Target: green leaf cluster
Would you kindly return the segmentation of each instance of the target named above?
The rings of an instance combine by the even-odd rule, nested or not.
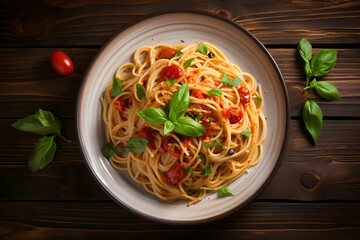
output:
[[[318,82],[315,77],[322,77],[328,74],[332,69],[335,65],[337,58],[337,50],[326,49],[322,50],[316,54],[312,58],[312,47],[309,41],[305,38],[302,38],[298,45],[298,50],[301,56],[305,63],[304,69],[306,77],[306,85],[304,89],[305,91],[310,88],[314,88],[320,97],[329,101],[336,101],[340,99],[340,94],[336,87],[332,84],[328,82],[324,81]],[[318,104],[313,101],[306,101],[303,108],[302,113],[303,120],[307,129],[313,137],[315,144],[317,143],[322,127],[322,112]],[[315,78],[310,82],[310,81],[313,76]]]
[[[52,161],[56,150],[56,144],[54,140],[55,137],[59,137],[63,139],[68,142],[72,142],[61,135],[61,124],[60,120],[49,111],[45,111],[40,108],[35,114],[18,120],[12,124],[13,127],[19,130],[38,134],[43,135],[35,145],[31,156],[28,162],[30,169],[35,172],[43,168]]]
[[[173,130],[176,132],[185,136],[196,137],[206,134],[206,132],[202,125],[197,121],[189,117],[185,117],[184,115],[189,105],[190,101],[189,88],[187,83],[185,83],[175,92],[170,102],[169,107],[169,111],[168,113],[162,109],[158,108],[153,108],[137,111],[137,114],[145,121],[151,124],[164,124],[164,133],[165,135],[169,133]]]

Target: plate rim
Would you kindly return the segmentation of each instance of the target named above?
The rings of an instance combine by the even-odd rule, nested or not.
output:
[[[269,184],[274,177],[278,170],[284,157],[288,143],[288,134],[290,118],[290,108],[288,92],[281,72],[275,60],[262,43],[246,29],[235,22],[225,17],[210,12],[199,10],[180,9],[176,10],[167,10],[155,11],[138,18],[128,23],[120,28],[104,42],[90,62],[87,68],[81,83],[77,97],[76,103],[75,114],[76,119],[75,124],[77,138],[82,158],[83,158],[89,171],[96,182],[107,195],[122,207],[138,216],[150,221],[172,225],[188,225],[201,224],[217,220],[227,216],[241,209],[253,201]],[[245,33],[250,39],[256,43],[265,54],[273,66],[280,80],[285,101],[286,119],[284,139],[283,142],[279,157],[271,173],[259,189],[251,196],[247,200],[233,208],[225,212],[215,216],[198,220],[191,220],[187,221],[179,220],[171,220],[160,218],[143,213],[129,207],[110,192],[102,183],[99,178],[94,172],[85,154],[84,144],[80,136],[80,115],[82,98],[89,73],[94,64],[99,56],[118,34],[138,23],[157,16],[169,14],[176,14],[178,13],[188,13],[202,15],[220,20],[233,26]]]

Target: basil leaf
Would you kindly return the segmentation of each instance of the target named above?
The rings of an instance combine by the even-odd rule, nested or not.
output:
[[[248,139],[250,135],[250,131],[247,129],[241,133],[243,134],[241,135],[245,136],[246,139]]]
[[[167,103],[164,107],[164,111],[168,114],[170,110],[169,109],[169,103]]]
[[[137,95],[140,100],[146,99],[147,97],[146,91],[143,85],[142,85],[138,83],[137,83],[136,87],[137,91]]]
[[[215,141],[214,146],[217,147],[222,148],[223,146],[220,142],[221,139],[219,138],[218,137]]]
[[[204,45],[201,41],[199,44],[199,52],[205,55],[207,54],[208,50],[206,46],[205,47],[205,43]]]
[[[208,148],[212,147],[209,143],[205,143],[204,146]]]
[[[131,137],[128,142],[126,146],[123,148],[117,148],[117,152],[120,153],[134,152],[138,153],[143,152],[146,150],[146,145],[147,145],[149,141],[143,138],[135,138]]]
[[[41,109],[40,109],[33,115],[31,115],[25,118],[17,120],[16,122],[12,124],[13,127],[19,130],[30,132],[42,135],[47,135],[52,134],[60,137],[69,142],[72,142],[61,135],[61,124],[60,120],[49,111],[45,111]]]
[[[184,169],[184,172],[188,173],[189,172],[190,172],[192,176],[193,174],[193,170],[191,166],[190,168],[186,169]]]
[[[191,66],[191,64],[194,59],[195,58],[191,58],[189,59],[186,61],[185,61],[184,65],[186,68],[190,66]]]
[[[113,157],[113,155],[115,151],[114,151],[115,149],[113,144],[111,143],[106,143],[102,148],[101,150],[103,155],[104,155],[105,158],[109,160],[112,155]]]
[[[164,125],[164,133],[165,135],[172,131],[173,130],[175,126],[174,123],[168,120],[167,120]]]
[[[240,78],[234,78],[233,80],[229,80],[231,79],[224,73],[222,76],[222,78],[221,83],[227,86],[236,87],[240,85],[242,81],[241,80]]]
[[[212,172],[211,168],[208,166],[206,168],[202,170],[201,175],[206,176],[210,175]]]
[[[112,87],[111,96],[114,97],[115,97],[122,93],[122,83],[120,79],[116,77],[114,77]]]
[[[174,122],[175,121],[184,115],[190,103],[189,88],[187,83],[185,83],[175,92],[170,102],[170,111],[169,116],[170,120]]]
[[[185,136],[196,137],[202,136],[202,135],[206,134],[206,132],[202,125],[198,122],[188,117],[180,117],[175,124],[174,131]]]
[[[198,155],[204,165],[206,162],[206,158],[204,154],[203,153],[199,153]]]
[[[262,98],[258,98],[254,101],[257,103],[261,103],[262,102]]]
[[[176,57],[181,55],[184,53],[180,50],[176,51],[176,52],[173,57]]]
[[[162,109],[158,108],[148,108],[150,109],[141,110],[136,112],[142,119],[151,124],[163,124],[168,120],[166,112]]]
[[[225,195],[234,196],[234,194],[226,187],[224,187],[220,189],[219,188],[218,193],[220,195]]]
[[[315,88],[320,97],[330,101],[338,101],[340,98],[340,96],[337,88],[332,84],[328,82],[322,81],[316,84]]]
[[[310,65],[310,64],[307,60],[305,63],[304,69],[307,81],[307,83],[310,79],[312,75],[312,71]]]
[[[312,71],[312,76],[321,77],[327,75],[335,65],[337,57],[337,51],[328,49],[324,49],[319,52],[312,58],[310,62],[310,66]]]
[[[214,96],[221,97],[222,95],[222,90],[220,89],[212,89],[207,92]]]
[[[54,140],[55,136],[51,136],[49,137],[45,136],[41,138],[40,138],[38,142],[35,145],[31,156],[28,162],[30,169],[34,172],[38,171],[39,169],[43,169],[46,165],[52,161],[56,150],[56,144]]]
[[[303,120],[307,129],[313,137],[315,144],[317,143],[319,135],[321,131],[322,127],[322,119],[323,117],[322,112],[319,106],[313,101],[306,101],[303,108],[302,113]]]
[[[310,61],[310,60],[312,56],[312,46],[306,38],[302,38],[298,45],[298,50],[300,54],[304,60],[305,62]]]
[[[315,78],[314,77],[313,81],[310,82],[310,87],[313,88],[317,85],[317,82]]]
[[[166,81],[169,86],[173,86],[175,84],[176,80],[177,79],[170,80],[170,79]]]

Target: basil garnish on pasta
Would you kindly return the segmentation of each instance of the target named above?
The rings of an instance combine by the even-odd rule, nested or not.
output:
[[[122,83],[120,79],[116,77],[114,77],[112,87],[111,96],[114,97],[115,97],[122,93]]]
[[[241,83],[242,82],[240,78],[234,78],[232,81],[228,76],[228,75],[224,73],[222,76],[222,78],[221,83],[227,86],[234,87],[238,87]]]
[[[199,44],[199,52],[205,55],[207,54],[208,50],[206,46],[205,47],[205,43],[204,45],[201,41]]]
[[[138,83],[137,83],[136,87],[137,91],[137,95],[140,100],[146,99],[147,95],[146,96],[146,91],[143,85],[142,85]]]
[[[234,196],[234,194],[226,187],[224,187],[220,189],[219,188],[218,193],[219,195],[223,195]]]
[[[146,146],[149,142],[149,141],[143,138],[135,138],[131,137],[128,142],[126,146],[122,148],[117,148],[117,152],[121,154],[122,153],[133,152],[140,153],[145,151],[146,150]]]

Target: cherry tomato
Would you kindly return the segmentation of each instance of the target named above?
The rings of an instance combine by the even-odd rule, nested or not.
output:
[[[240,87],[238,90],[238,92],[240,96],[240,101],[244,106],[248,106],[250,102],[250,94],[249,90],[245,87]]]
[[[193,91],[192,89],[192,94],[190,94],[196,98],[201,99],[205,98],[204,97],[204,96],[201,90],[195,89]]]
[[[164,49],[160,52],[159,57],[161,59],[171,59],[174,55],[176,52],[176,50],[172,48],[166,48]]]
[[[172,65],[164,68],[163,69],[160,74],[164,79],[164,81],[167,81],[169,79],[174,80],[172,79],[176,79],[182,76],[184,73],[182,69],[176,65]]]
[[[175,184],[179,184],[181,181],[183,177],[184,169],[180,163],[175,163],[169,170],[165,172],[165,175],[167,182],[174,185]]]
[[[147,140],[151,143],[152,142],[154,138],[152,134],[152,130],[151,127],[145,126],[147,127],[143,127],[139,132],[139,137],[143,138]]]
[[[51,64],[55,71],[62,75],[67,75],[71,74],[74,70],[74,66],[71,60],[64,52],[60,51],[56,51],[52,53],[51,58]]]
[[[228,109],[224,109],[223,108],[222,113],[226,118],[230,118],[230,111]]]
[[[169,140],[173,138],[169,136],[166,136],[163,142],[163,148],[173,156],[177,158],[180,158],[180,153],[176,151],[169,141],[171,141]]]
[[[114,107],[121,113],[122,113],[126,105],[126,101],[122,100],[117,100],[113,102]]]
[[[230,118],[229,119],[230,123],[236,123],[240,121],[243,117],[243,113],[240,108],[230,108],[229,110],[230,114]]]
[[[221,84],[219,82],[214,82],[215,87],[217,87]]]

